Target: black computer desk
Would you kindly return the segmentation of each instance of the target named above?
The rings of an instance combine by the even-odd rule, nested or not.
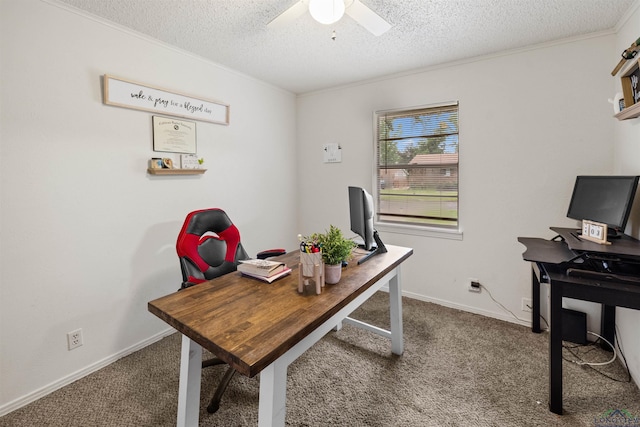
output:
[[[549,406],[551,411],[562,415],[562,298],[567,297],[602,304],[602,336],[613,344],[615,333],[615,306],[640,310],[640,241],[624,235],[618,239],[611,239],[611,245],[603,245],[580,239],[576,229],[551,227],[558,235],[550,240],[535,238],[519,237],[518,241],[527,247],[522,259],[532,262],[532,332],[540,333],[540,282],[550,283],[549,380]]]

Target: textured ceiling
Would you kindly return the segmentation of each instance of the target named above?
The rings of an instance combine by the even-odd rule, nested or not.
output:
[[[296,93],[302,93],[473,57],[560,39],[613,29],[633,4],[635,0],[361,0],[393,26],[389,31],[377,38],[346,15],[336,24],[325,26],[314,21],[308,13],[283,28],[268,28],[266,24],[298,0],[58,0],[89,13],[208,59],[214,62]],[[331,39],[331,31],[336,30],[336,40]]]

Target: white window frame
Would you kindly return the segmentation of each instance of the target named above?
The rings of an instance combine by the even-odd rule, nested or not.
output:
[[[378,213],[378,203],[376,203],[376,212],[374,217],[375,227],[379,232],[440,238],[455,240],[462,240],[463,234],[461,223],[460,206],[460,193],[458,187],[458,200],[457,227],[439,227],[435,225],[420,225],[408,223],[380,221]],[[385,114],[408,112],[412,110],[425,109],[452,106],[458,106],[458,117],[460,114],[460,110],[458,101],[451,101],[442,103],[403,108],[388,110],[381,110],[373,112],[373,164],[372,187],[374,200],[380,201],[380,191],[378,179],[378,119],[380,115]],[[460,163],[458,160],[458,184],[460,181]],[[458,129],[458,137],[460,134],[460,129]]]

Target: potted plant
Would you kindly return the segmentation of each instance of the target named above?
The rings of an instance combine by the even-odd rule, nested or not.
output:
[[[323,234],[316,233],[313,237],[318,241],[321,248],[322,258],[325,264],[325,282],[329,284],[335,284],[340,280],[341,274],[342,262],[351,258],[353,248],[357,246],[353,241],[344,237],[341,230],[337,227],[330,225],[330,229]]]

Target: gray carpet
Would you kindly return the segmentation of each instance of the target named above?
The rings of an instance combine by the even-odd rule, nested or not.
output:
[[[386,339],[349,326],[329,334],[289,367],[286,424],[293,426],[592,426],[607,410],[620,409],[640,416],[640,393],[633,383],[612,381],[591,369],[564,362],[564,416],[558,416],[548,411],[547,334],[533,334],[525,327],[424,302],[404,298],[405,353],[400,357],[392,355]],[[180,344],[180,335],[174,334],[103,369],[1,418],[0,426],[174,426],[176,417]],[[211,416],[205,409],[214,385],[225,369],[214,366],[204,370],[200,426],[244,426],[257,424],[259,380],[236,375],[224,396],[220,410]],[[353,316],[388,328],[388,293],[378,293]],[[627,373],[619,362],[600,368],[607,375],[626,381]],[[606,361],[611,355],[599,349],[582,350],[590,361]]]

